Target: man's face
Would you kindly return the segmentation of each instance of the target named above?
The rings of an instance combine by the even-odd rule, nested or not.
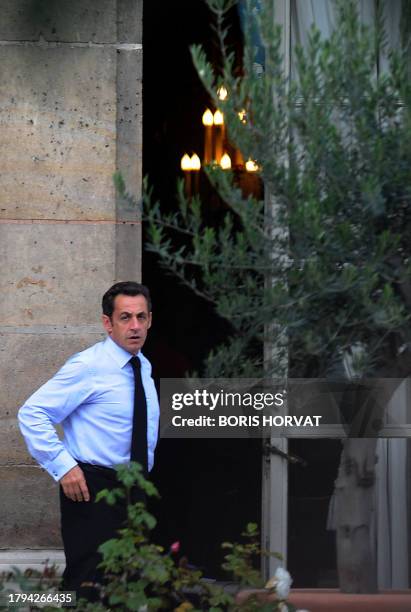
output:
[[[120,294],[115,297],[114,302],[114,310],[111,318],[103,314],[102,319],[104,327],[111,339],[128,352],[135,355],[142,347],[146,339],[148,330],[151,326],[152,315],[148,310],[148,306],[146,298],[142,295],[130,296]]]

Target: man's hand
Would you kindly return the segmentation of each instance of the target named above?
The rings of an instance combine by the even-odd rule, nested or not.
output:
[[[77,465],[67,472],[59,481],[66,496],[73,501],[90,501],[90,496],[84,474],[80,467]]]

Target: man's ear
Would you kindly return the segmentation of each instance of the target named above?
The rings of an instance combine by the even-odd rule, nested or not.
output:
[[[152,312],[149,312],[148,320],[148,324],[147,329],[149,329],[151,327],[152,323]]]
[[[111,318],[108,316],[104,314],[102,316],[102,323],[104,328],[109,335],[112,333],[112,325]]]

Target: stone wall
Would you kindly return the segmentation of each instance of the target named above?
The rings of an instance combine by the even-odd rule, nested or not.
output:
[[[31,460],[18,430],[15,412],[27,396],[54,373],[67,357],[103,337],[100,322],[100,304],[102,293],[116,280],[139,279],[141,242],[138,214],[116,198],[112,177],[117,168],[123,173],[128,189],[138,196],[141,185],[142,0],[0,0],[0,125],[0,257],[2,273],[0,277],[0,373],[2,393],[0,399],[0,477],[2,485],[0,511],[0,549],[53,548],[60,546],[56,483]]]

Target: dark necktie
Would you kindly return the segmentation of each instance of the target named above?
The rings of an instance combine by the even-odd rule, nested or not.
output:
[[[141,376],[141,364],[138,357],[134,356],[129,361],[133,369],[135,384],[133,422],[130,460],[139,462],[143,468],[143,475],[146,476],[148,472],[147,449],[147,404]]]

